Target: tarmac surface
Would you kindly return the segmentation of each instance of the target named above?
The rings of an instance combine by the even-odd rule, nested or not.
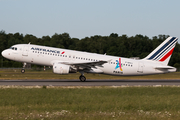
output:
[[[79,80],[0,80],[0,86],[4,86],[2,85],[9,86],[180,86],[180,80],[86,80],[86,82],[82,82]]]

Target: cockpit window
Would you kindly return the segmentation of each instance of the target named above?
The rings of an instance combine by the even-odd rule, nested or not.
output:
[[[11,47],[8,49],[17,50],[17,47]]]

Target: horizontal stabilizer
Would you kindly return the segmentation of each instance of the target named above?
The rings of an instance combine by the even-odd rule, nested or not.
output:
[[[154,68],[162,71],[171,72],[176,72],[177,69],[175,67],[167,66],[157,66]]]
[[[155,69],[174,69],[176,67],[168,66],[156,66]]]

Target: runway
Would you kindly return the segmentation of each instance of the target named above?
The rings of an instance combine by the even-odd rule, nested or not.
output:
[[[0,86],[33,86],[164,86],[179,86],[180,84],[180,80],[88,80],[85,82],[81,82],[78,80],[0,80]]]

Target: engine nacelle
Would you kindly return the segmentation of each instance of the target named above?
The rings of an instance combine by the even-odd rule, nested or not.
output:
[[[68,65],[60,64],[56,64],[56,62],[53,66],[53,72],[57,74],[69,74],[70,68],[70,66]]]

